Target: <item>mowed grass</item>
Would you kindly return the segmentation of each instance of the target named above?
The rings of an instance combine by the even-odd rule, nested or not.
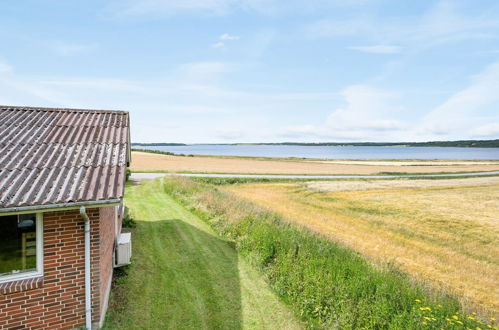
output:
[[[457,297],[466,310],[497,317],[499,308],[499,185],[467,187],[448,187],[390,188],[361,191],[357,186],[356,191],[319,192],[309,189],[305,184],[271,183],[226,186],[224,190],[268,208],[283,216],[288,221],[298,224],[360,253],[378,265],[392,264],[418,281]],[[338,190],[338,182],[334,182],[334,190]]]
[[[165,193],[160,179],[127,188],[125,200],[138,224],[132,233],[133,251],[133,264],[126,270],[127,274],[116,281],[113,288],[109,311],[105,326],[108,329],[301,329],[301,324],[272,291],[261,275],[240,258],[231,243],[218,237],[203,221],[181,206]]]

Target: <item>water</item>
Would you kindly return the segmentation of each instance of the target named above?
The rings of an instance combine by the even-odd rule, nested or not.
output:
[[[311,158],[330,159],[427,159],[450,160],[499,160],[499,148],[466,148],[444,147],[394,147],[372,146],[300,146],[278,145],[216,145],[195,144],[183,146],[151,146],[147,147],[139,146],[133,146],[137,148],[164,151],[180,154],[207,155],[244,156],[285,157]]]

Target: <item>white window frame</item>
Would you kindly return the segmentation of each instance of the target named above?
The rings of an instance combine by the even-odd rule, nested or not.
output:
[[[0,275],[0,283],[3,283],[17,281],[39,277],[43,276],[43,267],[44,263],[43,258],[44,254],[43,233],[43,212],[26,212],[29,213],[36,213],[36,261],[37,259],[36,271],[24,272],[18,274],[4,275]],[[22,214],[20,213],[15,215]]]

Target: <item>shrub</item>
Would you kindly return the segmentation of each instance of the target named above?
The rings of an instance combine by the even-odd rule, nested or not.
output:
[[[136,227],[136,223],[131,214],[128,207],[125,204],[124,209],[122,225],[125,228],[134,228]]]

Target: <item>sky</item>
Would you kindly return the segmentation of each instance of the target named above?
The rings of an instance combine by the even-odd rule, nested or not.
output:
[[[34,1],[18,0],[0,2],[0,105],[15,105],[122,110],[130,111],[133,142],[226,143],[301,141],[305,142],[346,141],[415,141],[499,138],[499,2],[495,0],[424,1],[396,0],[114,0],[56,0]]]

